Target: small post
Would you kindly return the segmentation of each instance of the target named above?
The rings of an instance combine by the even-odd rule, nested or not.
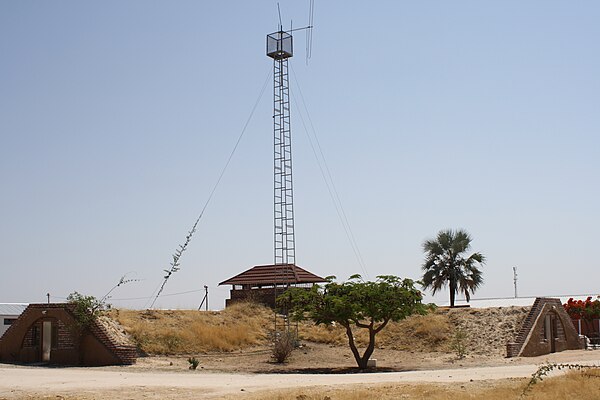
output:
[[[517,292],[517,267],[515,266],[513,266],[513,272],[514,290],[514,298],[516,298],[518,297]]]
[[[47,293],[46,297],[47,295],[47,303],[50,304],[50,293]]]
[[[207,311],[209,310],[208,295],[208,286],[206,285],[204,285],[205,293],[205,297],[206,301],[205,306],[205,311]]]
[[[205,311],[208,311],[209,307],[208,302],[208,286],[204,284],[205,294],[198,308],[198,310],[199,312],[204,304],[205,306]]]

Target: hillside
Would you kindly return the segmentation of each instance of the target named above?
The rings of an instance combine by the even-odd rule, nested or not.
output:
[[[135,310],[115,309],[110,312],[110,317],[117,321],[132,338],[142,352],[151,355],[166,355],[187,354],[211,352],[229,352],[267,343],[269,321],[272,315],[270,310],[262,306],[250,303],[245,303],[232,306],[222,311],[170,310]]]
[[[152,355],[183,355],[255,350],[260,349],[268,350],[270,332],[273,326],[273,311],[259,305],[246,303],[236,305],[221,311],[209,312],[186,310],[112,310],[111,317],[119,322],[143,352]],[[377,348],[398,351],[452,353],[452,344],[456,330],[460,328],[466,335],[465,342],[468,354],[503,357],[506,351],[506,343],[514,339],[528,311],[529,307],[501,307],[481,309],[462,308],[440,310],[425,316],[413,316],[397,323],[391,323],[377,336]],[[305,345],[325,344],[331,347],[347,347],[347,340],[344,329],[334,326],[316,326],[308,321],[298,324],[299,337]],[[357,342],[364,344],[367,340],[363,331],[356,334]]]

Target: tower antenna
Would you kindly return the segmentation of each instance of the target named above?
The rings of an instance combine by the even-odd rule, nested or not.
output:
[[[275,276],[273,286],[274,295],[276,300],[278,293],[278,286],[285,290],[298,278],[291,275],[288,271],[295,271],[296,264],[294,214],[293,195],[292,162],[292,151],[288,59],[293,56],[293,41],[292,32],[312,28],[308,27],[294,29],[292,20],[288,31],[283,30],[280,7],[278,2],[279,24],[279,30],[266,36],[266,55],[273,59],[273,105],[274,187],[274,260]],[[289,333],[290,323],[286,310],[282,310],[284,316],[284,323]],[[277,331],[277,312],[275,312],[275,331]]]
[[[283,28],[282,23],[282,19],[280,9],[280,5],[278,1],[277,5],[279,18],[279,30],[282,30]]]
[[[312,55],[312,31],[314,24],[314,0],[309,0],[309,18],[308,27],[309,27],[306,31],[306,63],[308,66],[308,62]]]
[[[274,265],[281,266],[295,263],[295,242],[293,197],[291,135],[288,61],[293,55],[293,39],[291,33],[281,30],[267,35],[267,56],[273,59],[274,99],[273,109],[274,149]]]

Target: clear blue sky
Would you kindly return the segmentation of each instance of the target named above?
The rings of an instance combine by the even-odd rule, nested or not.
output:
[[[298,82],[370,277],[387,273],[418,279],[423,258],[421,243],[444,228],[464,228],[474,236],[473,249],[486,254],[485,283],[475,297],[512,296],[512,266],[518,266],[520,295],[600,293],[598,250],[600,149],[600,3],[593,1],[428,1],[316,1],[312,60],[306,66],[303,33],[295,35],[296,55],[291,62]],[[152,296],[173,253],[198,215],[240,133],[272,65],[265,55],[265,35],[277,29],[277,1],[128,1],[82,2],[0,1],[0,302],[41,302],[48,291],[58,301],[74,290],[101,297],[124,275],[142,280],[115,290],[112,303],[122,307],[144,307],[146,300],[118,300]],[[197,307],[208,284],[212,308],[222,308],[229,289],[216,284],[254,265],[272,262],[272,91],[270,82],[236,153],[176,273],[166,286],[164,294],[201,290],[190,294],[164,297],[155,304],[160,307]],[[293,118],[297,262],[314,273],[345,278],[361,270],[330,199],[294,103]],[[280,1],[284,25],[304,26],[308,19],[308,1]],[[447,302],[446,291],[432,300]]]

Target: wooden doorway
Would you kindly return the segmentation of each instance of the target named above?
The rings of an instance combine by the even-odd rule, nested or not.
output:
[[[552,313],[548,313],[545,317],[544,335],[546,340],[550,343],[550,352],[555,354],[556,350],[557,326],[557,319],[556,315]]]
[[[52,322],[48,320],[42,322],[42,333],[40,336],[41,341],[40,345],[41,351],[41,361],[45,363],[49,363],[51,358],[52,340]]]

